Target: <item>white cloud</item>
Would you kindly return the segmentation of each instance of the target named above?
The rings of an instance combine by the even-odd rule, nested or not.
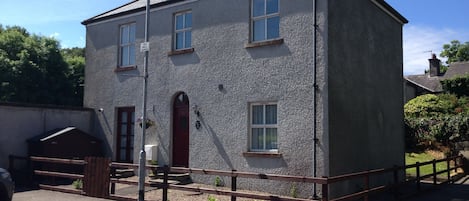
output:
[[[449,44],[451,40],[458,40],[462,42],[469,41],[469,31],[461,31],[454,29],[439,29],[431,27],[427,27],[411,25],[404,27],[404,40],[403,44],[404,54],[404,75],[417,74],[423,74],[428,67],[428,60],[431,56],[431,53],[435,53],[438,57],[442,50],[442,46],[445,44]]]
[[[60,35],[60,33],[55,32],[52,34],[48,36],[52,38],[58,39]]]

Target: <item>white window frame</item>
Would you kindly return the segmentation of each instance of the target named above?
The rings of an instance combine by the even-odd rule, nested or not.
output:
[[[192,35],[193,17],[191,14],[191,22],[192,22],[190,27],[185,27],[186,25],[186,19],[185,15],[190,14],[188,13],[192,14],[192,11],[190,10],[186,10],[188,11],[179,12],[175,14],[174,15],[174,26],[173,45],[173,49],[176,50],[183,50],[192,48]],[[177,48],[177,34],[179,33],[183,33],[183,38],[182,42],[183,42],[182,48]],[[183,17],[183,28],[178,30],[177,27],[177,17],[182,15]],[[187,46],[186,41],[186,32],[190,32],[191,38],[191,40],[189,46]]]
[[[130,23],[126,24],[120,25],[119,30],[119,67],[122,67],[135,66],[135,58],[136,52],[135,54],[136,34],[136,23]],[[129,28],[129,33],[127,33],[129,38],[127,43],[123,43],[122,41],[123,35],[123,29],[125,28]],[[131,29],[134,29],[134,36],[133,40],[131,40],[130,35]],[[125,56],[123,50],[124,48],[128,48],[129,50],[127,54]],[[128,57],[127,58],[128,63],[124,64],[123,61],[124,61],[124,57]],[[131,52],[132,48],[130,47],[133,47],[133,55]],[[131,58],[132,54],[134,58],[132,60]]]
[[[273,40],[278,39],[280,38],[280,19],[279,21],[279,37],[275,38],[268,38],[268,25],[267,21],[269,18],[278,17],[280,18],[280,0],[278,0],[278,9],[276,13],[267,14],[267,0],[264,0],[264,11],[265,15],[258,16],[254,17],[254,0],[251,0],[251,42],[260,42]],[[265,21],[264,26],[265,31],[264,40],[255,40],[254,33],[255,35],[254,28],[254,22],[259,20],[263,20]]]
[[[278,120],[279,122],[278,113],[278,103],[276,102],[255,102],[249,104],[249,151],[254,152],[272,152],[277,153],[278,151]],[[263,136],[264,134],[263,140],[264,138],[263,145],[264,149],[253,149],[252,142],[252,137],[253,133],[252,132],[253,128],[263,128]],[[269,128],[273,128],[277,129],[277,138],[276,140],[277,144],[277,148],[275,149],[265,149],[266,145],[266,129]],[[267,124],[265,123],[266,117],[266,106],[269,105],[275,105],[277,110],[277,120],[276,124]],[[256,106],[263,106],[263,117],[264,123],[262,124],[253,124],[253,107]]]

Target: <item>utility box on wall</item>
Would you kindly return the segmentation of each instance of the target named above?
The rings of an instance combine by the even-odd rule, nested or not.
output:
[[[157,161],[157,145],[145,145],[146,159],[148,161]]]

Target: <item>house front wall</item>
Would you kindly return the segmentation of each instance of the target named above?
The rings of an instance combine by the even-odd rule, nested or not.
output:
[[[325,171],[324,163],[325,147],[317,148],[317,168],[313,167],[314,150],[313,143],[313,122],[323,122],[313,116],[313,5],[311,0],[280,1],[280,36],[283,40],[282,44],[248,48],[244,47],[250,42],[250,1],[212,0],[190,1],[153,9],[150,18],[150,46],[147,109],[148,118],[156,123],[146,131],[146,144],[158,145],[158,165],[172,164],[173,134],[173,103],[178,93],[185,92],[189,100],[189,167],[196,168],[245,171],[280,174],[311,176],[315,170],[322,176]],[[144,31],[144,12],[105,21],[99,21],[87,25],[87,35],[84,106],[96,109],[96,131],[102,133],[110,144],[107,153],[115,158],[116,136],[116,109],[122,107],[135,106],[136,118],[142,115],[143,78],[137,77],[143,73],[143,54],[138,51],[139,43],[143,41]],[[273,154],[252,153],[250,146],[250,106],[254,103],[273,103],[277,105],[277,115],[278,151]],[[119,24],[136,23],[137,36],[136,69],[117,72],[119,52]],[[168,55],[172,50],[174,13],[191,10],[193,15],[192,30],[192,42],[193,52],[176,55]],[[289,193],[292,184],[251,180],[239,180],[239,187],[270,191],[285,194]],[[142,129],[135,125],[134,158],[138,158]],[[195,180],[213,184],[213,177],[200,177],[194,176]],[[299,191],[311,193],[311,185],[299,186]],[[322,34],[318,34],[319,47],[325,47]],[[324,10],[318,10],[321,16],[325,16]],[[199,116],[195,114],[195,107],[200,112]],[[327,3],[321,2],[322,9]],[[323,69],[319,75],[325,76]],[[200,128],[195,128],[198,120]],[[317,136],[322,139],[322,131]]]
[[[341,0],[330,0],[329,5],[329,50],[328,65],[329,103],[328,107],[330,150],[329,154],[330,176],[381,168],[387,168],[397,165],[404,165],[403,95],[402,54],[402,24],[379,8],[371,0],[359,0],[355,1]],[[355,191],[359,189],[360,185],[349,183],[343,183],[341,187]],[[379,181],[387,182],[390,178]]]

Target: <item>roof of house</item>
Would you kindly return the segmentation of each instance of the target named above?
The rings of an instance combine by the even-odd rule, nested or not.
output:
[[[443,91],[442,85],[441,85],[440,81],[453,78],[457,76],[469,75],[469,62],[460,62],[456,63],[452,63],[446,72],[446,73],[440,76],[430,76],[428,73],[419,75],[410,75],[405,77],[405,79],[409,82],[414,84],[424,89],[434,93],[441,92]]]
[[[95,16],[93,17],[83,21],[82,24],[85,25],[95,22],[96,22],[121,16],[145,10],[147,1],[142,0],[135,0],[133,1],[116,8]],[[178,2],[184,1],[186,0],[150,0],[150,8],[154,8]]]
[[[74,127],[67,127],[65,128],[59,128],[51,130],[39,135],[33,137],[28,139],[27,142],[43,142],[54,138],[58,136],[64,135],[72,133],[72,131],[75,131],[81,134],[95,139],[99,141],[101,141],[99,139],[84,132]]]
[[[83,21],[82,24],[85,25],[92,23],[125,15],[145,10],[146,6],[146,1],[142,0],[135,0],[116,8],[98,15]],[[373,2],[377,3],[380,7],[392,16],[399,20],[402,23],[408,23],[408,20],[405,18],[398,12],[383,0],[373,0]],[[154,8],[163,6],[175,3],[189,0],[150,0],[150,8]]]

